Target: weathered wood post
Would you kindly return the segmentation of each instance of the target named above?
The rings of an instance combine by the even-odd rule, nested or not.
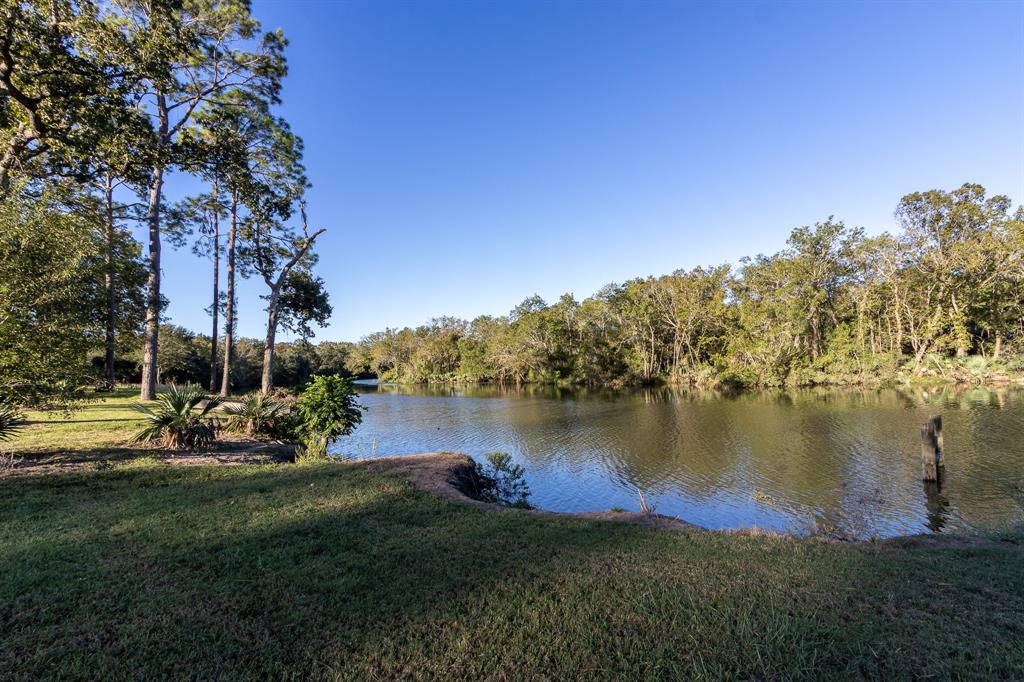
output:
[[[923,472],[924,481],[939,481],[944,462],[942,451],[942,429],[941,416],[934,416],[921,427],[921,452]]]
[[[949,515],[949,504],[948,500],[942,492],[942,488],[939,481],[923,481],[925,497],[926,515],[927,520],[925,525],[933,532],[941,532],[946,525]]]

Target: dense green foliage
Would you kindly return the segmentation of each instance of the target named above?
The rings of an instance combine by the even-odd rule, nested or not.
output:
[[[304,456],[308,458],[325,458],[328,443],[341,436],[348,435],[361,422],[363,408],[356,400],[356,393],[350,380],[344,377],[333,375],[322,376],[314,375],[299,397],[296,407],[297,421],[297,431],[302,440]]]
[[[6,680],[163,678],[228,679],[798,679],[1018,679],[1024,676],[1024,641],[1019,635],[1024,606],[1024,563],[1018,542],[968,542],[953,538],[855,544],[663,529],[561,516],[482,510],[416,490],[405,481],[357,465],[182,467],[136,464],[83,474],[2,480],[0,484],[0,611],[4,616],[0,677]]]
[[[998,380],[1002,374],[1024,370],[1024,207],[1013,212],[1010,200],[1004,196],[986,197],[983,187],[969,184],[951,192],[931,191],[905,195],[895,211],[903,231],[871,238],[832,219],[793,230],[786,249],[774,255],[745,259],[735,272],[725,265],[612,284],[580,303],[568,294],[550,306],[534,295],[504,317],[479,317],[471,322],[443,317],[416,329],[388,330],[364,337],[349,356],[349,368],[399,382],[474,381],[608,384],[665,381],[673,383],[759,385],[873,382],[930,375],[953,381]]]
[[[314,374],[349,374],[345,363],[353,344],[326,341],[315,344],[302,341],[277,343],[273,368],[275,386],[287,388],[302,388]],[[158,369],[160,383],[205,383],[210,373],[209,358],[210,336],[203,334],[197,334],[179,326],[167,324],[160,327],[162,347]],[[242,392],[260,387],[264,350],[264,341],[242,337],[234,340],[233,359],[230,371],[230,385],[236,391]],[[141,339],[137,336],[119,341],[119,356],[124,359],[118,365],[117,380],[124,383],[139,383],[141,375],[140,365],[142,354]],[[93,354],[93,365],[98,368],[102,363],[102,356]]]
[[[86,362],[88,352],[102,343],[105,323],[104,313],[107,242],[103,238],[97,206],[75,189],[63,184],[47,188],[38,194],[14,194],[0,202],[0,397],[25,405],[67,405],[80,396],[80,387],[91,385],[96,377]],[[117,276],[111,291],[122,302],[120,327],[127,330],[138,325],[141,315],[141,297],[137,288],[142,281],[135,243],[120,239],[113,245]]]
[[[134,441],[144,443],[159,441],[164,448],[175,449],[192,449],[211,446],[216,436],[216,425],[211,418],[211,412],[221,403],[218,397],[208,396],[206,392],[198,386],[189,384],[183,387],[173,385],[165,392],[159,393],[156,406],[137,406],[145,417],[146,426],[134,436]]]

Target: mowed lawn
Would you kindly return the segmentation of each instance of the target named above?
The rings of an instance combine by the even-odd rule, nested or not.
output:
[[[357,465],[174,466],[132,463],[84,473],[12,478],[0,482],[0,679],[578,679],[623,679],[1024,678],[1024,558],[1018,538],[937,543],[929,540],[856,544],[661,529],[621,523],[480,509],[422,492],[400,477],[370,472]]]
[[[20,455],[47,452],[79,452],[92,451],[96,454],[125,445],[143,426],[144,415],[137,409],[139,393],[138,389],[120,389],[84,403],[70,413],[59,410],[41,411],[29,411],[24,414],[29,424],[10,441],[0,444],[0,448]]]

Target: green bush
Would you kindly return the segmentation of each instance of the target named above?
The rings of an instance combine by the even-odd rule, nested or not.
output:
[[[324,376],[314,375],[298,399],[296,410],[296,435],[301,441],[302,447],[296,458],[302,460],[325,460],[328,443],[339,437],[350,434],[361,421],[364,407],[356,401],[356,392],[350,380],[336,375]]]
[[[478,483],[479,496],[483,501],[522,508],[532,508],[528,501],[531,491],[525,480],[525,469],[520,465],[513,463],[510,454],[503,452],[492,452],[484,455],[487,463],[474,462]]]
[[[170,449],[192,449],[210,446],[215,439],[217,422],[208,417],[209,413],[221,403],[221,398],[210,396],[198,386],[190,384],[182,388],[172,385],[167,392],[159,394],[157,407],[137,406],[144,415],[148,425],[134,436],[133,441],[138,442],[161,441],[162,447]]]

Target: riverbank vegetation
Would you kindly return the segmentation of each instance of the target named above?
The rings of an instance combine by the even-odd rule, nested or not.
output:
[[[607,385],[657,382],[757,386],[873,383],[922,379],[967,383],[998,382],[1024,377],[1024,207],[1015,209],[1007,196],[988,196],[980,185],[967,184],[950,192],[935,190],[904,195],[895,209],[901,232],[872,237],[833,219],[793,230],[785,249],[773,255],[744,259],[736,270],[725,264],[613,284],[581,302],[567,294],[551,305],[533,295],[505,316],[462,320],[442,317],[415,329],[387,330],[364,337],[347,358],[352,372],[371,372],[386,380],[402,382],[485,381],[509,383],[540,382]]]
[[[0,481],[0,607],[4,635],[0,673],[6,679],[154,677],[362,679],[429,678],[819,678],[1020,677],[1024,672],[1020,624],[1024,618],[1024,568],[1019,540],[914,539],[857,544],[654,528],[623,523],[480,509],[419,490],[401,476],[367,465],[166,466],[139,459],[85,473],[13,478]]]

